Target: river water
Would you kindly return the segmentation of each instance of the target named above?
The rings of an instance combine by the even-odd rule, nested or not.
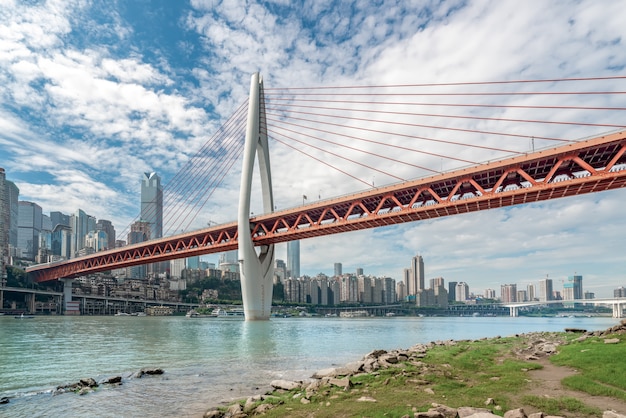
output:
[[[610,318],[407,317],[379,318],[274,318],[270,321],[252,322],[206,318],[166,317],[81,317],[45,316],[22,320],[0,315],[0,397],[10,397],[10,403],[0,406],[0,417],[200,417],[209,407],[269,390],[269,381],[276,379],[307,380],[316,370],[357,360],[373,349],[407,348],[417,343],[451,339],[474,339],[535,331],[562,331],[567,327],[601,330],[617,324],[619,320]],[[91,377],[97,381],[118,375],[124,378],[122,386],[101,385],[95,392],[82,396],[73,393],[53,394],[54,387]],[[145,367],[164,369],[164,375],[132,378],[132,374]]]

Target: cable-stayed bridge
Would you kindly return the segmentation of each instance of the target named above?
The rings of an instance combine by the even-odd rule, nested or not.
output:
[[[172,195],[191,195],[204,188],[209,189],[208,196],[180,206],[200,210],[244,150],[238,220],[64,261],[29,267],[28,272],[40,282],[136,265],[240,249],[245,312],[251,320],[269,317],[274,243],[327,235],[622,188],[626,183],[626,135],[624,91],[620,89],[626,77],[513,81],[265,90],[258,73],[252,77],[249,102],[241,106],[220,130],[216,138],[223,152],[212,156],[213,178],[204,177],[173,190]],[[301,154],[368,187],[366,190],[283,210],[275,210],[269,160],[269,139]],[[255,158],[259,167],[264,213],[256,216],[249,214]],[[171,219],[187,221],[189,213],[172,211]],[[363,177],[373,172],[380,178],[378,187]]]

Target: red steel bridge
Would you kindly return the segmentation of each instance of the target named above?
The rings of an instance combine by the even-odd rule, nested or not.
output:
[[[621,99],[626,92],[613,89],[554,88],[564,82],[574,86],[595,81],[623,81],[626,77],[608,77],[597,79],[529,80],[522,81],[362,87],[343,94],[341,88],[297,91],[299,99],[288,89],[267,90],[262,93],[261,130],[281,144],[313,137],[328,142],[333,129],[348,142],[344,147],[353,147],[357,140],[375,142],[355,132],[364,130],[381,138],[391,138],[392,133],[381,125],[387,123],[402,127],[393,136],[457,145],[462,141],[443,140],[414,133],[422,129],[461,135],[469,132],[478,138],[470,146],[474,150],[495,150],[491,137],[502,140],[512,137],[533,141],[531,149],[521,150],[483,162],[442,172],[431,168],[425,168],[430,173],[417,179],[376,187],[372,185],[365,191],[251,217],[251,234],[254,245],[259,246],[429,219],[621,188],[626,185],[626,127],[623,121],[626,105],[597,105],[598,98]],[[33,266],[27,269],[37,283],[137,265],[238,249],[238,223],[231,222],[64,261]],[[517,128],[526,124],[547,127],[552,132],[555,125],[568,127],[563,137],[552,137],[537,130],[525,134]],[[431,108],[470,109],[465,113],[425,113],[405,108],[427,105]],[[437,159],[447,158],[468,162],[464,152],[434,153],[424,148],[421,152]],[[540,119],[507,116],[518,110],[538,112],[544,116]],[[480,128],[497,122],[515,123],[510,130]],[[450,119],[455,123],[435,125],[420,122],[426,116],[440,121]],[[435,97],[432,102],[407,101],[406,96]],[[576,130],[594,134],[584,140],[571,139]],[[564,104],[555,100],[563,97],[587,101],[582,105],[569,100]],[[533,83],[551,87],[540,91],[527,89]],[[471,128],[456,123],[467,119],[474,123]],[[564,112],[574,112],[576,120],[563,116]],[[416,87],[428,88],[428,92],[413,93]],[[325,127],[312,128],[312,123],[322,124],[325,119]],[[544,146],[534,151],[535,140]],[[403,162],[394,157],[392,167]],[[391,106],[401,106],[403,110],[389,110]],[[512,84],[517,88],[497,90]],[[528,97],[540,98],[531,104]],[[351,133],[345,133],[346,125],[350,125]],[[339,104],[346,112],[339,115]],[[384,95],[386,101],[373,100]],[[604,115],[594,119],[590,114]],[[469,86],[470,90],[454,91]],[[401,145],[401,153],[409,152]],[[503,100],[494,104],[492,98]]]

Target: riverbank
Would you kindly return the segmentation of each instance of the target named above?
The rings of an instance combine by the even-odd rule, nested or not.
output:
[[[266,395],[258,395],[223,408],[211,408],[204,417],[243,417],[261,415],[271,417],[350,417],[354,416],[431,417],[467,417],[476,412],[515,417],[540,417],[548,415],[566,417],[626,417],[626,384],[623,380],[626,370],[623,360],[626,341],[626,320],[606,331],[585,332],[573,328],[570,332],[535,332],[508,337],[458,341],[439,341],[418,345],[402,350],[374,350],[359,361],[341,367],[317,371],[310,381],[296,382],[280,380],[272,382],[274,391]]]

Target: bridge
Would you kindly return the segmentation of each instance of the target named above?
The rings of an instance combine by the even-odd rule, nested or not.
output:
[[[500,139],[510,137],[523,138],[532,142],[532,149],[519,151],[479,143],[470,146],[475,150],[488,151],[499,157],[480,164],[453,152],[445,155],[422,150],[410,150],[442,160],[446,158],[457,163],[454,169],[443,171],[392,158],[395,164],[410,165],[430,174],[414,180],[405,180],[399,175],[384,173],[402,181],[380,187],[369,184],[368,190],[283,210],[275,210],[271,181],[268,141],[268,133],[279,142],[305,127],[297,124],[313,116],[320,117],[317,103],[328,99],[320,93],[306,93],[308,105],[293,104],[293,99],[274,98],[274,107],[268,107],[262,80],[257,73],[251,79],[245,134],[244,155],[237,221],[114,249],[64,261],[33,266],[26,269],[37,282],[61,279],[68,280],[86,274],[156,262],[239,249],[245,315],[247,320],[269,319],[271,304],[274,246],[278,243],[429,219],[622,188],[626,185],[626,126],[622,123],[538,120],[436,114],[410,113],[410,117],[433,116],[440,118],[472,118],[479,121],[504,121],[518,124],[531,123],[611,130],[607,133],[595,134],[584,140],[518,133],[517,128],[507,132],[439,126],[403,122],[395,123],[404,129],[395,136],[408,137],[407,131],[421,127],[457,132],[469,132],[479,136],[494,135]],[[595,111],[599,110],[624,111],[626,107],[594,107],[590,105],[497,105],[481,103],[436,103],[435,106],[472,106],[476,109],[493,107],[547,110]],[[250,216],[250,202],[255,155],[259,165],[264,214]],[[354,109],[358,105],[371,106],[372,102],[336,100],[347,103],[348,116],[324,115],[366,125],[368,120],[353,114],[360,112],[403,114],[384,110]],[[382,122],[369,120],[373,127],[354,127],[387,137],[393,134],[378,128]],[[483,92],[482,97],[531,94],[527,92]],[[490,82],[486,83],[453,83],[442,85],[447,88],[466,84],[490,86],[514,82]],[[413,135],[426,141],[437,141],[456,146],[460,142]],[[534,80],[535,83],[584,81],[588,79]],[[578,95],[626,93],[607,91],[578,91]],[[572,90],[554,93],[559,97],[575,94]],[[325,123],[340,130],[342,124],[336,121]],[[383,95],[370,92],[378,86],[372,86],[369,92],[355,95]],[[535,142],[549,145],[535,151]],[[341,133],[336,135],[353,139],[357,137]],[[461,96],[475,96],[479,94],[462,92]],[[290,100],[289,104],[280,107],[281,100]],[[405,89],[411,86],[385,86]],[[461,168],[458,163],[472,163]],[[440,93],[444,98],[453,93]],[[399,145],[400,151],[409,150]],[[407,103],[416,106],[425,103]],[[540,96],[550,93],[536,92]]]
[[[552,304],[577,304],[612,305],[612,314],[613,318],[623,318],[626,306],[626,298],[600,298],[598,299],[586,299],[564,300],[536,301],[509,303],[502,304],[502,306],[509,308],[511,317],[517,317],[519,314],[519,309],[523,307],[536,306]]]

